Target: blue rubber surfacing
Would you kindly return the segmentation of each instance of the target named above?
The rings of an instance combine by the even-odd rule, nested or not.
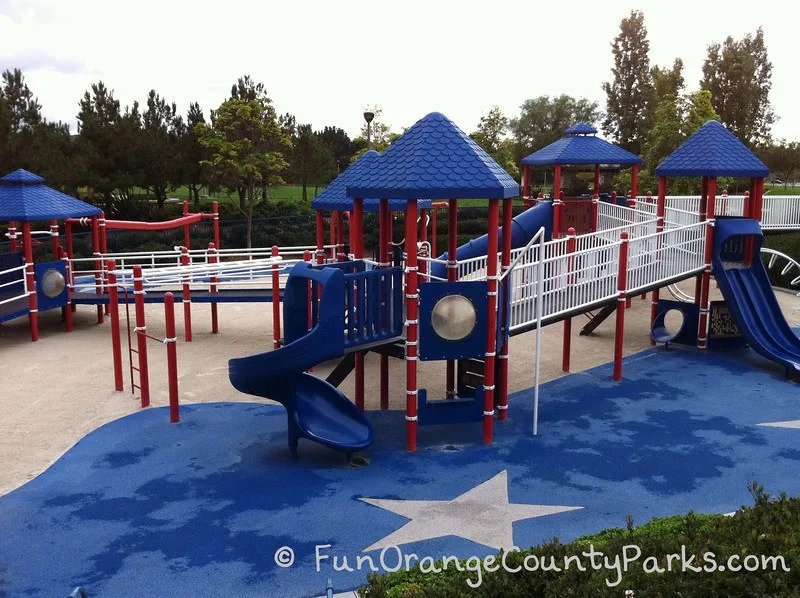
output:
[[[781,370],[751,351],[700,354],[693,351],[653,349],[626,359],[623,382],[613,383],[610,364],[554,381],[541,387],[540,437],[531,436],[532,395],[529,390],[510,397],[510,421],[496,423],[494,445],[481,446],[480,424],[420,427],[418,453],[405,453],[402,412],[372,412],[376,442],[365,454],[371,464],[347,470],[341,455],[302,440],[297,461],[288,457],[284,408],[252,403],[221,403],[184,406],[180,425],[168,425],[166,409],[148,409],[105,425],[85,437],[41,476],[0,499],[0,538],[1,596],[61,596],[80,583],[94,596],[168,595],[173,596],[314,596],[323,594],[329,576],[338,592],[363,584],[367,571],[335,572],[329,560],[315,571],[314,546],[329,543],[328,555],[347,556],[351,567],[362,550],[401,527],[408,519],[360,501],[360,497],[449,501],[506,470],[510,503],[581,506],[584,509],[515,522],[514,542],[523,548],[558,536],[564,541],[611,526],[624,526],[627,513],[640,525],[653,517],[686,512],[728,512],[751,502],[746,485],[756,479],[772,492],[799,494],[800,430],[759,427],[759,423],[800,419],[796,384],[786,381]],[[424,556],[483,556],[497,551],[455,536],[402,545],[403,553]],[[292,546],[297,557],[291,569],[276,566],[273,553],[281,546]]]

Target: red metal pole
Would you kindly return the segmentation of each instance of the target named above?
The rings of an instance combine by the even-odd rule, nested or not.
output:
[[[338,252],[334,257],[334,261],[343,262],[347,261],[347,253],[345,249],[344,218],[344,214],[340,211],[335,212],[336,224],[336,232],[337,236],[336,241],[336,245]],[[348,221],[350,223],[349,218]]]
[[[8,227],[8,231],[10,246],[10,252],[14,252],[18,251],[17,233],[16,222],[14,221],[9,221]]]
[[[323,215],[321,210],[315,210],[315,217],[316,239],[316,261],[318,265],[323,265],[325,260],[324,239],[324,222]]]
[[[39,337],[38,324],[38,304],[35,281],[32,250],[31,225],[29,221],[22,222],[23,252],[25,264],[25,271],[26,291],[28,294],[29,322],[32,342],[37,342]]]
[[[72,277],[71,272],[71,264],[68,258],[68,254],[64,248],[60,246],[60,259],[65,263],[66,282],[67,280],[66,292],[67,300],[66,305],[63,309],[63,314],[66,324],[66,331],[70,333],[73,329],[72,291],[71,284]]]
[[[313,313],[312,309],[313,301],[313,282],[309,280],[307,284],[307,330],[311,330],[313,326]],[[305,250],[303,256],[304,262],[310,266],[312,263],[311,251]],[[307,371],[311,371],[311,367],[310,369]]]
[[[562,168],[560,164],[556,164],[555,166],[554,181],[552,198],[556,199],[561,197],[561,180]]]
[[[147,345],[144,290],[141,266],[135,265],[133,268],[133,273],[135,312],[135,326],[134,331],[137,336],[137,346],[139,366],[139,386],[141,394],[141,407],[144,408],[150,406],[149,382],[149,378],[147,354]]]
[[[379,205],[379,260],[382,268],[390,268],[389,257],[389,239],[391,235],[391,224],[389,220],[389,203],[387,198],[381,198]],[[388,356],[381,353],[379,366],[380,386],[380,409],[385,410],[389,408],[389,379]],[[385,282],[381,289],[381,325],[385,328],[387,324],[389,315],[387,311],[387,297],[390,290]],[[436,210],[434,206],[433,212],[435,221]],[[435,225],[434,227],[434,240],[435,238]]]
[[[562,353],[562,371],[569,373],[570,365],[571,335],[571,329],[572,317],[564,319],[563,326]],[[574,253],[576,249],[576,234],[574,228],[570,227],[567,232],[567,248],[566,250],[568,254]],[[575,269],[574,258],[569,257],[567,261],[567,282],[568,286],[574,286],[574,267]]]
[[[192,340],[191,301],[190,282],[190,275],[184,274],[183,278],[182,293],[183,309],[184,313],[185,335],[185,342],[191,342]],[[181,266],[190,266],[190,259],[187,246],[181,247]]]
[[[164,340],[166,344],[169,398],[170,423],[176,423],[180,421],[180,412],[178,387],[177,339],[174,306],[174,297],[171,292],[167,292],[164,296],[165,320],[165,332],[166,336]]]
[[[281,304],[280,292],[279,265],[276,260],[272,267],[272,306],[273,328],[273,348],[277,350],[280,346],[281,330],[280,312]],[[273,245],[271,249],[271,256],[276,259],[279,256],[279,251],[277,246]]]
[[[188,250],[190,247],[190,226],[187,224],[183,225],[184,235],[184,245]],[[189,205],[188,200],[183,200],[183,216],[189,216]]]
[[[68,218],[65,222],[65,229],[66,249],[67,263],[69,267],[67,270],[68,276],[68,284],[71,285],[74,283],[74,274],[72,270],[72,265],[71,261],[74,257],[74,252],[72,232],[72,224]],[[73,314],[76,310],[76,306],[74,303],[70,303],[70,309]],[[69,288],[68,300],[71,300],[71,293],[73,289]],[[68,326],[71,326],[71,316],[68,320]]]
[[[212,334],[216,334],[219,332],[218,319],[218,305],[216,301],[212,301],[211,308]],[[208,262],[214,264],[218,263],[218,257],[216,245],[213,242],[208,245]],[[217,285],[213,283],[219,282],[219,278],[213,274],[210,279],[210,293],[216,294],[218,289]]]
[[[457,273],[458,221],[457,217],[458,199],[450,199],[448,209],[448,246],[447,279],[450,283],[457,280]],[[456,397],[455,360],[448,360],[446,364],[446,398],[451,399]]]
[[[591,217],[590,232],[596,232],[597,228],[597,224],[599,207],[599,196],[596,191],[593,195],[591,206]]]
[[[594,196],[598,197],[600,190],[600,164],[595,164],[594,177],[594,188],[593,190]]]
[[[637,197],[638,193],[638,186],[639,166],[638,164],[634,164],[632,169],[631,190],[632,199],[635,201]]]
[[[702,177],[701,182],[701,195],[699,211],[699,221],[703,223],[706,219],[708,191],[708,186],[709,182],[708,177]],[[702,281],[703,273],[697,275],[695,279],[695,297],[694,301],[696,305],[700,305],[701,301],[702,285]]]
[[[115,391],[123,391],[123,380],[122,359],[119,316],[119,306],[115,260],[109,259],[106,263],[106,267],[108,274],[109,298],[109,314],[111,321],[112,349],[112,354],[114,374]]]
[[[50,231],[52,248],[52,252],[55,260],[59,259],[59,250],[58,252],[59,244],[59,231],[58,222],[55,218],[50,221]]]
[[[756,218],[760,223],[763,219],[763,200],[764,178],[756,178],[756,188],[757,192],[756,199]]]
[[[708,223],[706,230],[705,267],[702,276],[702,281],[700,301],[700,314],[698,330],[698,341],[697,345],[698,349],[702,351],[707,348],[707,332],[708,324],[710,280],[712,268],[711,262],[712,258],[712,250],[715,215],[715,197],[717,189],[717,181],[716,177],[711,177],[708,182],[708,198],[706,207],[707,211],[706,219]]]
[[[523,197],[524,209],[526,210],[532,207],[531,195],[530,182],[530,169],[529,165],[523,165]]]
[[[417,400],[418,396],[417,377],[418,347],[417,343],[418,335],[418,304],[416,236],[417,204],[415,199],[407,202],[405,226],[405,238],[406,262],[405,274],[406,330],[406,353],[405,357],[406,367],[406,441],[407,451],[412,452],[416,451],[417,441]]]
[[[351,221],[351,249],[353,252],[355,260],[361,260],[364,256],[364,249],[363,234],[364,230],[363,215],[363,198],[354,198],[353,205],[353,218]],[[355,405],[363,412],[365,408],[364,352],[357,352],[355,355]],[[358,319],[360,323],[363,322],[366,315],[366,305],[360,305],[356,307],[362,312]],[[365,283],[356,281],[356,285]]]
[[[339,212],[335,210],[331,212],[329,220],[329,243],[331,246],[331,261],[337,261],[337,257],[339,250],[337,239],[338,237],[336,227],[338,223],[337,219]]]
[[[97,216],[91,218],[92,239],[95,275],[96,294],[99,296],[103,293],[102,284],[102,267],[100,243],[99,232],[99,221]],[[97,323],[101,325],[104,321],[104,310],[103,305],[97,305]]]
[[[98,224],[100,243],[100,251],[103,258],[108,254],[107,231],[106,219],[102,211],[98,218]],[[102,274],[102,280],[104,284],[107,283],[107,276],[104,270]],[[109,307],[107,304],[104,308],[104,313],[109,315]],[[105,260],[100,262],[105,265]]]
[[[664,227],[665,201],[667,179],[664,177],[659,177],[658,187],[657,208],[657,213],[656,232],[662,232]],[[658,304],[660,296],[660,288],[655,288],[652,293],[651,306],[651,325],[656,320],[658,309]],[[657,241],[660,247],[661,241],[659,237]],[[650,343],[655,344],[651,336]]]
[[[219,215],[219,211],[218,202],[214,201],[212,204],[213,222],[213,228],[214,242],[215,246],[218,250],[221,249],[221,245]]]
[[[490,198],[489,203],[487,260],[487,282],[488,286],[487,297],[487,330],[484,377],[483,444],[491,444],[493,439],[495,380],[497,308],[497,262],[498,244],[499,200]]]
[[[564,195],[563,192],[559,192],[553,202],[553,210],[554,214],[553,219],[553,238],[555,239],[560,237],[560,231],[562,219],[562,212]]]
[[[743,217],[753,219],[753,206],[754,202],[750,199],[755,196],[755,179],[751,179],[750,191],[745,191],[743,203]],[[753,245],[751,236],[745,239],[745,263],[749,265],[752,261],[753,253]]]
[[[428,210],[423,208],[420,212],[420,229],[419,240],[422,244],[427,242],[427,218]],[[428,280],[426,275],[428,270],[427,266],[427,262],[423,260],[419,265],[419,271],[423,280]],[[429,258],[433,256],[428,255]]]
[[[630,190],[627,202],[627,206],[632,209],[635,208],[636,200],[636,198],[633,190]]]
[[[627,283],[628,247],[628,233],[624,230],[621,234],[621,241],[619,257],[618,293],[616,317],[615,346],[613,373],[613,379],[618,382],[622,377],[622,363],[624,332],[625,302]]]
[[[438,207],[434,202],[431,212],[432,223],[431,236],[431,257],[434,258],[438,256],[437,249],[437,217]]]
[[[497,388],[499,420],[506,421],[508,417],[508,370],[509,340],[505,332],[503,345],[498,356],[498,373]],[[503,225],[501,259],[501,273],[505,274],[510,269],[512,218],[512,199],[503,199]],[[508,315],[506,311],[508,293],[511,289],[510,282],[510,274],[503,279],[504,300],[500,310],[502,315],[501,320],[505,326],[508,320]]]

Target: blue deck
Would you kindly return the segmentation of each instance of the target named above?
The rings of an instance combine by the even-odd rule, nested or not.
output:
[[[451,500],[507,470],[509,500],[513,503],[577,506],[582,509],[515,522],[512,540],[523,547],[557,536],[564,540],[612,526],[624,526],[627,513],[639,524],[653,517],[689,511],[726,513],[751,502],[746,485],[756,479],[770,491],[800,494],[800,429],[761,427],[760,423],[800,419],[797,385],[784,379],[782,369],[750,351],[702,354],[692,351],[654,349],[626,359],[623,383],[612,383],[610,364],[543,385],[539,437],[531,437],[531,394],[528,390],[510,398],[510,422],[497,424],[494,446],[477,445],[479,423],[419,429],[419,453],[405,453],[402,412],[371,413],[376,443],[365,453],[372,463],[362,468],[345,469],[341,455],[301,440],[299,460],[287,456],[285,409],[274,405],[218,403],[183,407],[182,423],[170,426],[165,409],[150,409],[110,423],[88,435],[41,476],[0,499],[0,575],[10,596],[65,596],[74,585],[84,584],[92,596],[313,596],[322,594],[329,576],[338,592],[363,583],[367,572],[334,572],[328,559],[316,573],[313,553],[316,544],[331,544],[330,554],[347,555],[352,566],[361,551],[399,529],[408,519],[358,499]],[[479,556],[496,551],[454,535],[403,545],[405,554]],[[285,544],[297,552],[293,568],[276,567],[274,551]]]

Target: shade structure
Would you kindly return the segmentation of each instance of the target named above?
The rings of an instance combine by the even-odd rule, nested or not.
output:
[[[768,168],[730,131],[720,122],[712,120],[703,125],[657,167],[656,175],[660,177],[726,177],[763,178],[769,175]]]
[[[335,179],[318,195],[312,201],[311,205],[313,209],[334,211],[351,211],[353,207],[353,198],[347,196],[346,190],[349,181],[355,180],[374,166],[375,162],[380,156],[379,151],[369,150],[361,156]],[[364,198],[364,212],[379,212],[379,198]],[[404,211],[406,207],[406,200],[390,199],[388,208],[393,211]],[[431,209],[431,201],[427,199],[419,199],[418,204],[420,209]]]
[[[598,130],[585,123],[578,123],[565,131],[562,138],[527,156],[521,160],[521,164],[532,166],[588,164],[598,164],[628,166],[642,164],[642,159],[634,154],[603,139],[596,136]]]
[[[0,221],[15,221],[22,222],[96,216],[101,215],[101,209],[51,188],[44,184],[44,178],[22,169],[18,169],[0,179]]]
[[[396,199],[412,199],[487,198],[492,199],[511,198],[519,195],[519,185],[500,165],[447,117],[437,112],[432,112],[421,119],[411,127],[382,154],[376,158],[371,168],[355,176],[347,185],[347,197],[386,197]]]

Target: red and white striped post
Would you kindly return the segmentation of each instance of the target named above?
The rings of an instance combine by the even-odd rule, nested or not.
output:
[[[38,303],[36,290],[32,249],[31,226],[30,221],[22,221],[23,254],[25,266],[25,278],[26,290],[28,296],[29,323],[32,342],[37,342],[39,337],[38,324]]]
[[[165,322],[165,337],[164,342],[166,346],[167,356],[167,366],[169,397],[169,401],[170,423],[176,423],[180,421],[180,413],[178,387],[177,339],[174,306],[174,297],[171,292],[167,292],[164,296]]]
[[[498,355],[497,405],[499,420],[506,421],[508,417],[508,372],[509,340],[505,333],[503,346]],[[503,217],[501,259],[501,274],[506,274],[510,267],[512,218],[512,199],[503,199]],[[500,309],[502,315],[501,320],[505,325],[508,321],[508,315],[506,311],[508,293],[511,289],[510,282],[510,274],[503,279],[504,300]]]
[[[665,202],[667,179],[664,177],[659,177],[658,187],[657,208],[656,213],[657,217],[656,226],[656,233],[662,232],[664,228]],[[658,314],[658,304],[660,296],[660,288],[656,287],[652,292],[651,299],[651,327]],[[661,238],[657,236],[657,249],[660,249],[661,242]],[[650,337],[650,342],[653,346],[656,342]],[[657,252],[657,260],[660,260],[660,252]],[[648,193],[649,199],[652,199],[651,194]]]
[[[707,346],[707,338],[709,307],[709,300],[710,280],[712,269],[712,261],[714,232],[715,210],[715,199],[717,187],[717,177],[710,177],[708,181],[708,196],[706,208],[706,219],[707,223],[706,230],[705,267],[702,275],[702,279],[700,301],[700,313],[698,329],[698,337],[697,348],[702,351],[706,350]]]
[[[571,329],[572,317],[564,318],[563,325],[562,352],[562,371],[568,373],[570,369],[571,345]],[[567,254],[571,254],[575,252],[576,248],[576,231],[571,226],[567,232]],[[567,262],[567,286],[571,288],[574,284],[574,276],[575,262],[573,257],[568,257]]]
[[[98,218],[98,226],[101,256],[102,256],[101,262],[105,267],[105,257],[108,253],[107,228],[104,212],[101,212]],[[105,270],[102,273],[102,281],[105,285],[107,282],[107,276]],[[104,312],[107,316],[109,313],[109,305],[104,305]]]
[[[67,283],[71,286],[74,282],[74,276],[72,270],[72,265],[71,261],[74,257],[74,249],[72,231],[72,223],[68,218],[65,221],[66,256],[68,267],[67,271],[68,275]],[[70,303],[71,312],[76,312],[76,303]],[[67,296],[71,302],[71,294]],[[73,289],[70,287],[69,292],[71,293]]]
[[[594,174],[593,189],[593,194],[595,197],[599,197],[600,189],[600,175],[601,177],[600,168],[600,164],[595,164]]]
[[[310,331],[313,325],[313,312],[312,308],[313,304],[313,283],[310,279],[307,284],[307,329]],[[304,250],[303,259],[308,266],[312,266],[312,258],[310,250]]]
[[[351,249],[355,260],[362,260],[364,256],[363,241],[364,230],[363,217],[363,198],[356,197],[353,201],[353,213],[351,221],[350,234]],[[365,352],[360,351],[355,353],[355,380],[354,397],[357,408],[363,412],[365,408],[365,395],[364,362]],[[366,305],[357,305],[359,327],[363,329],[367,311]],[[366,282],[354,281],[355,285],[366,284]],[[357,298],[360,294],[360,288],[356,293]]]
[[[595,192],[593,195],[591,202],[591,217],[590,232],[597,232],[597,226],[599,207],[599,195]]]
[[[347,261],[347,253],[345,249],[344,218],[344,214],[340,211],[335,212],[336,224],[336,241],[337,252],[334,257],[333,261],[343,262]],[[350,224],[349,216],[348,212],[348,221]]]
[[[561,165],[556,164],[554,168],[554,177],[553,192],[552,196],[555,200],[561,197],[561,178],[562,170]]]
[[[613,371],[613,379],[618,382],[622,377],[622,364],[624,332],[625,306],[627,283],[628,249],[628,235],[627,231],[623,231],[620,236],[621,240],[619,256],[618,291],[616,318],[614,362]]]
[[[184,240],[184,245],[188,250],[190,247],[190,224],[183,224]],[[183,216],[189,216],[189,205],[188,200],[183,200]]]
[[[627,207],[634,209],[636,204],[636,197],[633,190],[629,190],[627,202]]]
[[[457,249],[458,221],[457,217],[458,199],[449,199],[448,212],[448,249],[447,272],[447,281],[452,282],[457,281]],[[446,365],[446,398],[451,399],[455,398],[457,393],[456,382],[456,366],[454,360],[447,360]]]
[[[135,313],[135,326],[134,330],[137,338],[139,385],[141,396],[141,407],[144,408],[150,406],[149,378],[147,352],[147,333],[145,311],[145,292],[143,283],[142,270],[140,265],[133,266],[133,274]]]
[[[18,251],[17,232],[16,221],[9,221],[8,226],[8,232],[9,244],[10,252],[14,252]]]
[[[553,233],[552,237],[555,239],[561,237],[560,231],[562,220],[562,215],[564,195],[563,192],[559,192],[553,202]]]
[[[91,220],[92,241],[94,262],[96,295],[100,296],[103,292],[102,283],[102,267],[99,228],[99,218],[95,215]],[[97,308],[97,323],[101,325],[104,321],[104,306],[98,303]]]
[[[340,212],[336,210],[331,212],[329,220],[329,244],[331,247],[331,252],[330,257],[331,261],[336,261],[339,249],[337,239],[338,239],[337,230],[337,217]]]
[[[639,165],[635,163],[632,168],[631,187],[631,194],[635,202],[635,200],[638,194],[638,187]]]
[[[108,275],[109,311],[109,315],[111,322],[112,350],[112,356],[114,376],[115,390],[120,391],[124,390],[123,383],[122,358],[120,332],[118,291],[117,286],[116,265],[115,260],[109,259],[106,263],[106,268]]]
[[[428,209],[421,209],[419,218],[420,222],[419,241],[421,243],[427,243],[427,217]],[[423,281],[427,279],[427,262],[423,259],[419,265],[419,271]],[[433,257],[429,255],[428,258]]]
[[[523,187],[522,191],[523,199],[524,210],[530,209],[532,206],[531,194],[530,175],[530,165],[523,165]]]
[[[215,246],[218,250],[221,249],[221,245],[219,217],[219,209],[218,202],[214,201],[212,204],[213,224],[213,230],[214,242]]]
[[[316,263],[321,266],[325,261],[324,238],[324,218],[321,210],[315,210],[315,225],[316,257]]]
[[[212,333],[216,335],[219,331],[218,320],[218,305],[216,301],[212,299],[211,306],[211,313]],[[215,243],[211,242],[208,247],[208,262],[212,264],[218,263],[218,252]],[[219,282],[219,278],[213,272],[210,277],[210,294],[215,295],[218,291],[218,287],[215,283]]]
[[[182,297],[184,317],[185,333],[185,342],[192,342],[191,299],[190,282],[190,274],[183,274]],[[187,268],[190,264],[190,259],[187,246],[181,247],[181,265]]]
[[[483,444],[491,444],[493,440],[496,353],[497,335],[497,295],[498,287],[497,264],[499,220],[499,199],[489,199],[487,262],[487,331],[484,376]]]
[[[389,240],[391,236],[391,227],[388,198],[380,198],[379,203],[379,260],[381,269],[390,267],[389,258]],[[389,380],[388,355],[380,354],[379,374],[380,394],[379,400],[380,404],[380,409],[385,410],[389,408]],[[381,326],[385,329],[389,318],[387,301],[390,290],[389,286],[385,280],[381,287]],[[434,205],[433,211],[435,223],[436,208]],[[435,239],[435,226],[434,228],[434,241]],[[399,309],[400,305],[394,308]]]
[[[756,179],[756,219],[761,223],[763,219],[763,201],[764,179],[763,177]]]
[[[750,198],[755,196],[755,192],[751,195],[750,191],[745,191],[743,203],[743,216],[752,219],[753,217],[753,202]],[[753,238],[748,236],[745,240],[745,263],[749,265],[752,261],[753,255]],[[751,189],[755,189],[755,180],[751,178]]]
[[[417,426],[418,422],[417,407],[418,392],[417,381],[418,346],[418,313],[417,246],[417,204],[416,200],[409,200],[407,204],[405,227],[405,249],[406,253],[405,272],[406,338],[405,347],[406,379],[406,445],[407,451],[412,452],[416,451],[417,443]]]
[[[699,222],[704,222],[707,218],[707,207],[709,183],[708,177],[702,177],[701,182],[701,197],[699,207]],[[701,301],[702,287],[702,280],[703,274],[701,273],[695,277],[695,294],[694,301],[696,305],[700,305]]]
[[[273,330],[273,348],[277,350],[280,346],[281,330],[281,304],[280,291],[279,268],[279,264],[277,259],[279,255],[279,250],[277,246],[273,245],[271,249],[271,257],[275,260],[272,267],[271,277],[272,289],[272,308]]]
[[[71,284],[72,279],[71,268],[71,264],[68,258],[67,252],[63,247],[59,247],[59,252],[60,258],[64,263],[65,267],[66,289],[66,304],[62,309],[62,316],[66,323],[66,331],[69,332],[73,331],[72,289]]]
[[[55,218],[50,221],[50,230],[52,251],[53,257],[55,260],[59,259],[59,231],[58,222]]]

